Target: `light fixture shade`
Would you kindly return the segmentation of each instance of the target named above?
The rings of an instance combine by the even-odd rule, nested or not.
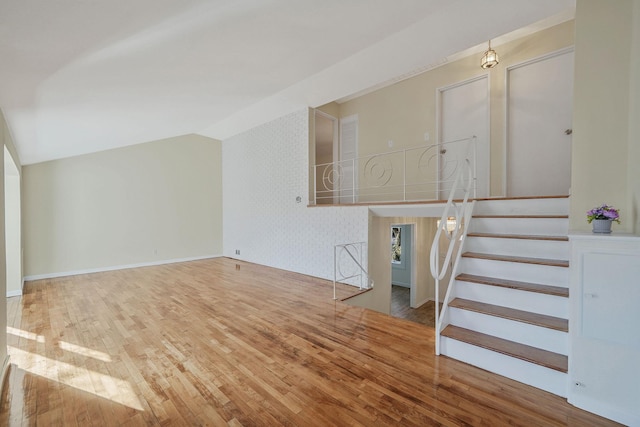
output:
[[[484,69],[492,68],[499,64],[499,59],[498,55],[495,50],[491,49],[490,40],[489,43],[489,48],[484,54],[481,61],[481,67]]]
[[[448,216],[446,222],[446,231],[450,234],[455,230],[457,226],[457,222],[456,217],[450,216]],[[441,221],[437,219],[437,227],[440,227]]]
[[[447,220],[447,230],[450,234],[451,233],[456,230],[457,225],[457,221],[455,217],[448,217]]]

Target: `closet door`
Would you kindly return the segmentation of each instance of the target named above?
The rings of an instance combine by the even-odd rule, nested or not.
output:
[[[572,50],[542,57],[507,69],[508,112],[507,123],[507,196],[529,196],[568,195],[570,190],[573,92],[573,79],[574,57]]]

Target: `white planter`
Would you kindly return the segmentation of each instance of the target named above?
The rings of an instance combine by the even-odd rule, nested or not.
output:
[[[607,219],[595,219],[592,221],[593,229],[592,228],[594,234],[595,233],[607,234],[611,233],[611,225],[612,221]]]

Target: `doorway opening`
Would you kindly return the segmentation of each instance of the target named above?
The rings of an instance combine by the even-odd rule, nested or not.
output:
[[[390,262],[390,298],[389,315],[431,327],[435,327],[435,303],[433,299],[433,282],[428,264],[431,243],[435,235],[435,226],[436,218],[422,217],[418,218],[403,218],[403,222],[390,224],[391,251]]]
[[[433,301],[417,301],[417,275],[418,249],[419,243],[416,238],[417,223],[404,223],[400,224],[392,224],[390,229],[391,241],[391,304],[390,315],[430,326],[434,326],[434,310]]]
[[[335,165],[338,158],[338,119],[319,110],[315,110],[315,189],[314,187],[316,204],[333,204],[338,203],[337,196],[338,186],[340,182],[339,177],[339,172]]]

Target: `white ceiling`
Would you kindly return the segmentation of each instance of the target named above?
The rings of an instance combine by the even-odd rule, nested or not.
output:
[[[0,5],[0,102],[23,165],[191,133],[223,139],[305,106],[318,106],[442,62],[448,55],[484,44],[489,39],[574,8],[574,0],[135,0],[1,0]]]

